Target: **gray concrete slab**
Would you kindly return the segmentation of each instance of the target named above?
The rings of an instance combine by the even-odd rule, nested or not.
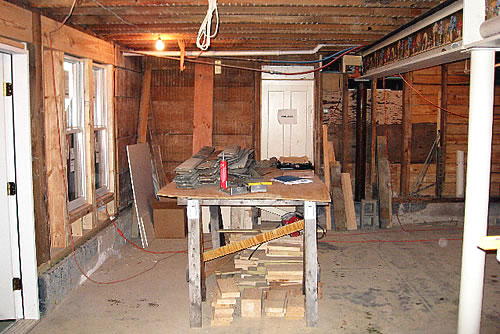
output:
[[[255,320],[246,320],[236,316],[232,325],[227,327],[210,327],[210,291],[215,291],[215,281],[213,275],[207,282],[207,302],[203,303],[203,329],[189,329],[189,308],[186,278],[187,254],[150,255],[128,246],[124,247],[120,254],[110,258],[92,275],[93,279],[104,281],[119,280],[143,271],[156,264],[153,269],[129,281],[108,285],[97,285],[88,281],[74,291],[36,326],[32,333],[184,333],[188,332],[213,333],[455,333],[457,320],[461,250],[461,238],[462,231],[453,224],[405,225],[410,232],[403,232],[397,227],[381,233],[358,231],[339,233],[330,233],[325,239],[331,242],[320,242],[318,250],[323,285],[323,298],[319,303],[319,328],[305,328],[305,321],[263,317]],[[486,260],[485,289],[483,307],[482,333],[500,333],[500,313],[497,305],[500,301],[500,287],[498,283],[500,267],[495,258],[495,254],[488,254]],[[154,250],[186,250],[186,240],[156,240],[153,246]],[[498,234],[500,230],[490,227],[490,234]],[[405,240],[426,240],[430,241],[401,242]]]

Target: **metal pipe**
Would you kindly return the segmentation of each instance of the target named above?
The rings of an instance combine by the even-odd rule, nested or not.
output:
[[[494,71],[495,51],[482,49],[472,49],[471,54],[470,97],[468,142],[467,173],[467,185],[466,192],[461,276],[459,302],[458,325],[457,334],[469,334],[480,333],[480,326],[484,279],[485,252],[478,248],[481,237],[486,236],[487,228],[489,196],[492,135],[494,87]]]

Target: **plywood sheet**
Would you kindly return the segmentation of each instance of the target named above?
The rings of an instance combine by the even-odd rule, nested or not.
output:
[[[149,147],[147,143],[141,143],[143,144],[128,145],[127,148],[134,200],[138,221],[140,234],[143,247],[148,247],[150,243],[154,238],[154,232],[151,214],[149,208],[148,199],[150,196],[154,196],[154,191],[152,177],[152,171],[151,160],[149,151]]]

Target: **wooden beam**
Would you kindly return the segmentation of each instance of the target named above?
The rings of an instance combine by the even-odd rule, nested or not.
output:
[[[193,139],[193,154],[199,151],[204,146],[212,146],[213,116],[214,68],[210,65],[195,63],[195,70],[194,95]]]
[[[221,247],[220,248],[208,251],[203,254],[203,259],[205,262],[251,247],[292,233],[304,229],[304,222],[305,221],[301,220],[294,223],[283,226],[271,231],[266,232],[244,240]]]
[[[376,128],[377,124],[376,123],[377,116],[376,107],[378,102],[377,97],[377,78],[372,81],[372,90],[371,113],[371,140],[370,155],[371,159],[370,164],[370,182],[372,198],[373,199],[377,198],[377,191],[376,168],[376,137],[377,139]]]
[[[95,190],[95,145],[94,122],[94,101],[95,97],[93,71],[93,61],[90,59],[85,59],[84,62],[84,127],[85,153],[85,168],[86,172],[84,176],[86,179],[86,200],[92,207],[91,216],[92,214],[91,225],[87,227],[93,228],[97,226],[97,208]]]
[[[11,38],[19,41],[32,42],[34,36],[31,30],[36,29],[40,32],[41,26],[32,28],[33,20],[37,20],[33,16],[38,15],[5,1],[0,1],[0,21],[2,24],[2,29],[0,34],[5,37]]]
[[[254,149],[255,157],[257,161],[261,159],[261,72],[255,72],[254,75],[254,118],[253,127]]]
[[[321,95],[322,89],[322,83],[321,76],[316,74],[314,77],[314,93],[314,125],[313,134],[314,142],[313,153],[315,172],[318,175],[320,171],[321,151],[322,125],[321,121],[322,101]]]
[[[389,162],[387,158],[387,147],[386,138],[383,136],[377,136],[377,167],[379,198],[380,210],[379,212],[380,228],[388,228],[392,227],[392,193],[390,177],[391,172]]]
[[[356,121],[356,153],[355,176],[355,192],[354,201],[360,201],[365,198],[365,189],[366,167],[366,111],[367,113],[366,104],[366,86],[364,82],[358,82],[357,88]]]
[[[436,178],[435,197],[441,197],[442,195],[444,182],[446,177],[446,155],[447,151],[446,147],[447,137],[447,113],[441,109],[438,109],[437,114],[438,114],[437,127],[440,137],[440,139],[438,143],[436,165]],[[441,65],[441,91],[439,105],[446,110],[448,106],[448,65],[446,64]]]
[[[37,266],[50,260],[50,237],[47,194],[47,174],[45,160],[45,127],[44,110],[43,79],[42,47],[41,34],[41,19],[39,14],[32,13],[33,43],[28,45],[30,61],[29,59],[29,65],[31,124],[32,164],[33,188],[34,211],[35,217],[35,236],[37,260]]]
[[[341,231],[347,229],[346,216],[345,206],[343,193],[342,189],[341,174],[341,168],[338,166],[331,167],[332,187],[332,197],[334,216],[335,229]]]
[[[346,224],[347,230],[357,230],[357,225],[354,204],[352,190],[351,178],[349,173],[342,173],[341,176],[342,192],[343,190],[345,208],[346,218]]]
[[[330,156],[329,151],[330,151],[328,143],[328,125],[323,124],[322,128],[323,146],[323,150],[324,182],[327,187],[330,194],[331,194],[331,189],[330,166]],[[331,204],[329,204],[325,207],[326,213],[326,230],[332,230]]]
[[[349,133],[348,128],[349,122],[348,124],[349,101],[348,78],[348,74],[343,74],[342,97],[342,171],[346,171],[347,159],[347,149],[348,135]]]
[[[142,84],[141,89],[141,96],[139,114],[137,130],[137,143],[145,143],[147,135],[147,128],[149,113],[150,103],[151,77],[151,65],[150,61],[146,61],[145,70]]]
[[[410,191],[410,182],[411,150],[412,128],[412,92],[410,87],[406,83],[403,87],[403,105],[402,128],[402,141],[401,164],[400,187],[400,196],[407,197]],[[412,84],[413,72],[408,72],[403,75],[406,81]]]

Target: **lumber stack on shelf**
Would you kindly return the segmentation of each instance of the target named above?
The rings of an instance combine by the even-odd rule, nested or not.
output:
[[[248,288],[243,291],[241,299],[241,316],[244,318],[257,318],[261,317],[262,301],[262,290],[257,288]]]

